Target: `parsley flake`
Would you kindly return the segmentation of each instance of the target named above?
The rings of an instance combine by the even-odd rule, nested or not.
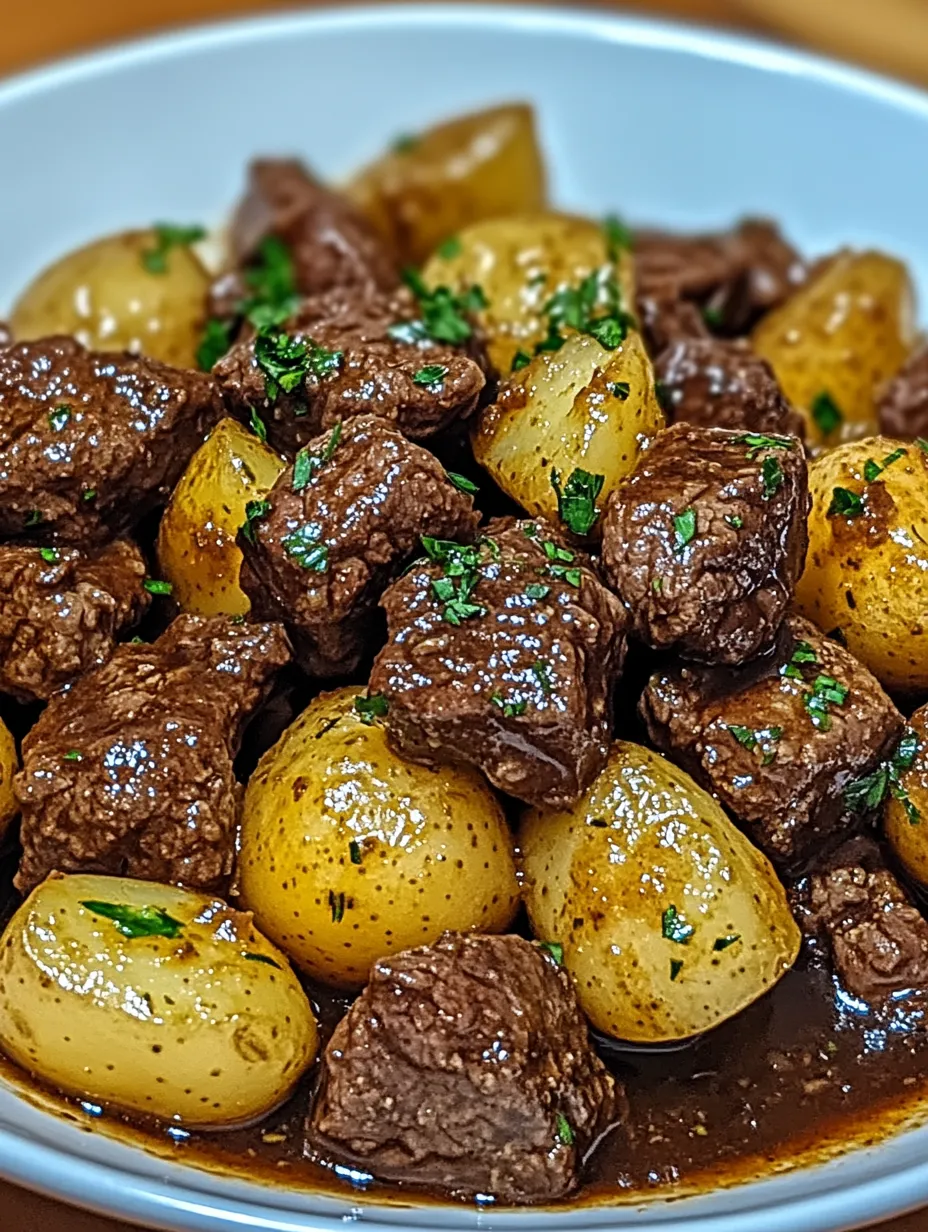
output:
[[[452,260],[460,256],[463,250],[463,246],[459,236],[454,235],[449,237],[440,244],[437,249],[437,255],[446,260]]]
[[[632,232],[624,222],[616,215],[609,215],[604,219],[603,228],[606,237],[609,259],[614,262],[618,260],[622,251],[631,249],[633,245],[633,239]]]
[[[556,942],[541,941],[539,944],[541,948],[551,955],[551,956],[558,965],[563,965],[563,944]]]
[[[525,588],[526,597],[535,600],[545,599],[550,592],[550,587],[540,583],[529,583]]]
[[[527,367],[531,362],[531,356],[524,351],[518,350],[512,359],[511,372],[515,373]]]
[[[172,584],[168,581],[161,580],[150,578],[145,578],[143,582],[143,588],[149,593],[153,595],[170,595],[173,589]]]
[[[675,550],[679,552],[692,541],[696,533],[697,521],[696,511],[692,507],[685,510],[680,514],[673,516],[673,521],[675,533]]]
[[[299,450],[294,460],[292,487],[293,492],[299,492],[305,489],[313,477],[323,466],[329,462],[335,451],[341,438],[343,425],[340,419],[332,430],[321,455],[310,453],[306,447]]]
[[[897,448],[883,459],[881,463],[878,463],[872,459],[866,459],[864,466],[864,478],[866,482],[874,482],[882,473],[886,469],[901,458],[906,457],[906,450],[903,448]]]
[[[168,272],[168,255],[175,247],[186,247],[206,237],[206,230],[201,226],[195,225],[187,226],[164,223],[156,223],[154,227],[155,242],[153,247],[143,250],[141,254],[142,265],[149,274],[162,275]]]
[[[374,718],[384,718],[388,712],[389,707],[387,699],[383,694],[378,693],[366,696],[356,696],[354,700],[354,709],[365,725],[372,725]]]
[[[466,477],[455,472],[447,471],[446,473],[448,478],[453,485],[461,491],[467,494],[474,494],[479,491],[479,487]]]
[[[243,956],[246,961],[256,962],[270,966],[278,970],[282,970],[282,966],[269,956],[255,952],[246,952]]]
[[[580,536],[587,536],[601,513],[595,503],[604,484],[604,476],[600,474],[593,474],[577,467],[571,473],[565,485],[561,488],[559,472],[555,469],[551,469],[550,480],[557,497],[559,517],[569,530]]]
[[[443,387],[443,383],[448,374],[449,370],[447,366],[439,364],[425,366],[417,371],[413,377],[414,384],[423,387],[433,394],[439,394]]]
[[[838,429],[843,422],[844,416],[837,403],[828,391],[822,391],[813,398],[810,409],[813,420],[824,437],[828,437]]]
[[[256,329],[266,328],[272,324],[280,324],[295,312],[300,300],[297,288],[294,264],[288,246],[276,236],[267,236],[260,243],[255,258],[244,274],[244,280],[251,294],[237,306],[239,311],[246,316]]]
[[[613,382],[610,386],[612,394],[618,399],[622,401],[626,401],[630,395],[630,382]]]
[[[162,936],[171,939],[177,938],[181,933],[183,924],[169,915],[163,908],[148,905],[136,907],[93,900],[84,901],[80,904],[95,915],[111,920],[124,936],[131,938]]]
[[[83,760],[83,755],[78,749],[71,749],[63,755],[63,760],[68,761],[73,761],[78,762]]]
[[[682,960],[676,959],[672,959],[670,962],[670,977],[671,981],[676,981],[683,968],[684,964]]]
[[[339,923],[343,920],[346,908],[346,894],[342,891],[337,894],[330,889],[327,896],[331,914],[331,919],[333,923]]]
[[[569,1147],[573,1146],[575,1141],[575,1137],[573,1129],[570,1123],[567,1119],[560,1111],[555,1114],[556,1131],[558,1140],[562,1145]]]
[[[256,437],[263,443],[267,443],[267,429],[263,420],[254,407],[250,408],[249,425],[251,430]]]
[[[249,500],[245,506],[245,521],[240,528],[243,535],[250,543],[255,544],[256,538],[254,524],[267,516],[271,509],[271,502],[267,500]]]
[[[350,862],[355,865],[362,865],[362,854],[360,844],[355,840],[349,841],[349,854]]]
[[[56,407],[48,413],[48,422],[53,431],[60,432],[66,427],[71,417],[71,407],[67,405],[63,404]]]
[[[723,951],[742,939],[740,934],[728,934],[728,935],[717,938],[713,945],[713,950],[719,952]]]
[[[431,290],[417,271],[408,268],[403,274],[404,281],[416,297],[422,315],[421,322],[403,323],[390,328],[390,335],[400,341],[421,341],[424,337],[457,346],[469,340],[473,333],[473,328],[467,316],[489,306],[482,288],[474,285],[461,295],[455,295],[450,288],[441,285]]]
[[[739,515],[726,515],[723,520],[734,529],[739,530],[743,528],[744,524],[743,518]]]
[[[498,692],[491,695],[491,703],[502,711],[505,718],[519,717],[525,713],[527,709],[527,700],[522,700],[515,702],[505,702],[502,696]]]
[[[687,923],[674,905],[669,905],[662,914],[662,936],[667,939],[677,944],[688,944],[695,930],[693,926]]]
[[[328,546],[319,541],[319,527],[308,524],[303,524],[282,539],[281,543],[287,553],[301,568],[323,574],[328,569]]]
[[[844,487],[834,487],[832,499],[827,512],[827,517],[843,516],[849,519],[859,516],[863,513],[864,507],[861,496]]]
[[[748,458],[752,460],[762,451],[776,449],[780,450],[791,449],[794,441],[787,437],[750,433],[744,433],[735,438],[735,443],[748,445]]]
[[[549,697],[552,692],[552,685],[550,665],[542,660],[536,660],[531,666],[531,672],[535,677],[542,692],[545,697]]]
[[[209,372],[222,357],[227,353],[231,345],[232,335],[232,327],[230,323],[217,318],[209,318],[206,323],[195,356],[198,367],[201,371]]]
[[[60,553],[56,548],[44,547],[40,549],[40,556],[47,564],[56,564],[60,559]]]
[[[762,497],[765,501],[771,499],[784,483],[784,473],[780,463],[776,457],[768,455],[763,459],[761,471],[763,484],[763,492]]]

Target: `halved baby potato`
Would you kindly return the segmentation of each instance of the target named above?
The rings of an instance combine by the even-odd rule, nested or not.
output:
[[[247,614],[251,604],[239,585],[242,554],[236,543],[237,531],[246,520],[245,509],[249,501],[264,499],[287,464],[276,453],[236,421],[228,417],[220,422],[190,461],[171,498],[160,525],[156,548],[161,576],[172,584],[172,595],[183,611],[204,616]]]
[[[335,986],[358,989],[366,982],[373,961],[409,947],[434,943],[445,930],[503,932],[512,921],[519,902],[511,835],[500,805],[482,777],[475,770],[445,765],[432,768],[404,761],[387,743],[385,730],[375,718],[377,701],[356,707],[357,688],[346,688],[318,696],[262,759],[248,785],[244,802],[240,866],[240,895],[260,926],[306,973]]]
[[[928,886],[928,706],[923,706],[912,715],[892,762],[894,780],[888,792],[883,814],[885,835],[900,862],[910,876],[923,886]],[[876,773],[890,773],[887,769]]]
[[[481,220],[543,209],[546,201],[545,169],[536,134],[533,109],[525,104],[510,104],[456,118],[404,139],[352,178],[346,189],[403,263],[417,265],[424,261],[441,241],[451,238],[463,227]]]
[[[687,775],[654,752],[633,744],[616,742],[603,772],[572,809],[553,811],[531,809],[525,814],[519,835],[525,900],[535,937],[562,948],[562,962],[573,978],[581,1006],[595,1028],[619,1040],[656,1042],[688,1038],[732,1017],[772,987],[796,960],[801,940],[783,889],[768,861],[727,818],[720,806]]]
[[[23,1068],[65,1093],[195,1127],[221,1127],[252,1122],[281,1103],[316,1057],[318,1031],[308,999],[284,957],[255,930],[250,916],[206,895],[155,883],[105,876],[52,874],[22,905],[4,931],[0,953],[0,1048]]]
[[[109,235],[67,254],[42,272],[19,297],[9,322],[16,341],[23,341],[54,335],[71,335],[93,350],[138,352],[178,367],[195,368],[211,278],[189,243],[176,243],[165,249],[165,230],[152,229]]]

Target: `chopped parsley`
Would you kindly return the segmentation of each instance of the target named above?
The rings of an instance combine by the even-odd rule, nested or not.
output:
[[[305,340],[289,336],[285,331],[273,328],[261,331],[255,339],[254,348],[255,362],[265,375],[265,393],[270,402],[275,403],[281,392],[290,393],[298,389],[310,373],[321,381],[338,371],[344,358],[343,352],[327,350],[310,339]]]
[[[391,151],[395,154],[403,154],[411,152],[418,146],[420,138],[412,134],[400,134],[394,140],[391,146]]]
[[[918,734],[908,727],[904,732],[892,757],[870,774],[855,781],[844,789],[844,799],[848,808],[857,813],[871,812],[881,805],[889,793],[902,804],[910,825],[918,825],[921,821],[921,812],[910,798],[901,778],[903,772],[911,769],[921,748]]]
[[[518,350],[513,358],[510,372],[515,373],[522,370],[530,364],[532,357],[526,351]]]
[[[728,525],[737,530],[742,529],[744,524],[743,518],[739,515],[726,515],[724,520]]]
[[[556,579],[565,581],[571,586],[577,589],[581,588],[582,580],[582,573],[580,567],[568,567],[564,565],[552,564],[547,567],[548,574]]]
[[[687,923],[674,905],[669,905],[662,914],[662,937],[678,944],[688,944],[695,930],[693,926]]]
[[[624,222],[616,215],[609,215],[604,219],[603,230],[605,234],[609,259],[614,262],[618,260],[622,251],[631,249],[633,245],[633,239],[632,232]]]
[[[486,610],[482,605],[472,602],[471,597],[479,581],[480,547],[422,536],[421,542],[429,559],[442,566],[443,575],[432,580],[431,588],[438,601],[443,604],[443,617],[449,623],[458,627],[466,619],[485,615]]]
[[[504,717],[508,718],[521,716],[527,711],[527,700],[522,700],[515,702],[505,702],[502,696],[498,693],[493,693],[490,699],[493,705],[502,710]]]
[[[200,371],[209,372],[222,357],[226,354],[230,347],[232,338],[232,324],[217,318],[209,318],[206,323],[195,356]]]
[[[321,455],[311,454],[305,447],[299,450],[294,460],[294,467],[292,483],[292,491],[299,492],[306,488],[314,475],[325,465],[330,461],[341,438],[343,425],[341,419],[335,425],[323,450]]]
[[[281,542],[286,552],[301,568],[323,574],[328,569],[328,546],[319,541],[319,529],[316,525],[303,524],[282,539]]]
[[[535,600],[544,599],[550,592],[550,587],[540,583],[529,583],[525,588],[526,597]]]
[[[85,501],[90,501],[95,499],[97,495],[96,489],[91,488],[83,491],[82,494],[81,499]]]
[[[713,950],[719,952],[723,951],[742,939],[740,934],[728,934],[728,935],[717,938],[713,945]]]
[[[783,733],[783,728],[777,727],[754,729],[740,725],[726,725],[728,731],[738,743],[751,753],[759,746],[767,743],[774,744],[779,741]],[[764,765],[768,764],[775,759],[775,752],[769,751],[764,754]]]
[[[350,862],[354,865],[362,865],[362,854],[360,844],[355,840],[349,841],[349,856]]]
[[[676,959],[672,959],[670,962],[670,977],[671,981],[676,981],[683,968],[684,964],[682,960]]]
[[[441,393],[444,381],[448,374],[449,370],[447,366],[439,364],[425,366],[417,371],[413,378],[413,383],[426,389],[433,394]]]
[[[48,422],[53,431],[60,432],[66,427],[71,417],[71,407],[67,405],[63,404],[56,407],[48,413]]]
[[[600,515],[595,503],[604,484],[604,476],[600,474],[592,474],[580,468],[574,468],[562,490],[558,471],[552,468],[550,475],[551,483],[557,497],[559,518],[571,531],[579,536],[587,536]]]
[[[333,891],[329,889],[328,896],[328,901],[331,913],[331,919],[333,923],[339,923],[343,920],[346,908],[346,894],[342,891],[337,894]]]
[[[256,540],[254,524],[267,516],[271,509],[271,502],[267,500],[249,500],[245,506],[245,521],[240,528],[243,535],[250,543],[255,544]]]
[[[634,319],[622,306],[620,288],[613,274],[609,273],[603,279],[601,271],[594,271],[577,286],[563,288],[554,294],[542,308],[548,319],[548,334],[535,348],[536,354],[542,351],[558,351],[567,340],[562,331],[566,328],[594,337],[605,349],[614,350],[620,346],[627,336],[629,328],[634,324]]]
[[[206,231],[202,226],[196,225],[187,226],[164,223],[156,223],[154,227],[155,242],[153,247],[143,250],[141,256],[142,265],[149,274],[162,275],[168,272],[168,255],[175,247],[186,247],[206,237]]]
[[[24,527],[34,527],[42,524],[44,520],[41,511],[34,509],[28,512],[25,517],[24,522]]]
[[[915,442],[923,454],[928,455],[928,440],[919,436]]]
[[[555,1116],[556,1130],[558,1141],[563,1145],[569,1147],[573,1146],[575,1141],[575,1135],[571,1125],[567,1118],[560,1112],[556,1112]]]
[[[550,696],[552,692],[551,668],[549,664],[542,660],[536,660],[531,666],[531,671],[537,681],[542,693],[546,697]]]
[[[449,237],[440,244],[437,249],[437,255],[446,260],[452,260],[460,256],[463,250],[463,246],[459,236],[455,235]]]
[[[563,965],[563,944],[556,942],[543,941],[539,943],[541,948],[550,954],[554,961],[559,965]]]
[[[467,494],[476,494],[479,490],[478,486],[465,476],[455,472],[447,471],[446,473],[448,478],[453,485],[461,491]]]
[[[839,428],[845,418],[837,403],[828,391],[822,391],[813,398],[811,405],[811,414],[814,422],[824,437],[828,437]]]
[[[579,567],[570,567],[575,558],[574,552],[560,546],[549,540],[542,540],[540,545],[549,563],[546,567],[548,573],[551,577],[565,581],[575,588],[580,588],[582,580],[582,573]],[[526,537],[536,540],[537,532],[533,526],[525,526]]]
[[[267,429],[263,419],[253,407],[250,408],[249,425],[251,430],[256,437],[263,443],[267,443]]]
[[[161,907],[147,906],[136,907],[93,900],[82,901],[81,905],[96,915],[111,920],[123,935],[130,938],[162,936],[172,939],[180,935],[183,927],[182,923],[171,916]]]
[[[626,401],[630,395],[630,386],[629,382],[615,382],[610,385],[611,393],[618,399],[622,401]]]
[[[864,478],[866,482],[874,482],[882,473],[887,468],[900,459],[906,456],[906,448],[897,448],[883,459],[881,463],[878,463],[872,459],[867,459],[864,465]]]
[[[812,691],[803,695],[803,703],[809,713],[815,727],[826,732],[831,729],[830,705],[844,705],[850,691],[846,686],[839,684],[832,676],[820,675],[814,681]]]
[[[783,450],[793,448],[793,442],[790,438],[752,433],[744,433],[735,438],[735,443],[748,445],[748,458],[752,460],[762,451],[776,449]]]
[[[861,496],[844,487],[834,487],[832,499],[827,512],[827,517],[843,516],[849,519],[859,516],[864,512],[864,506]]]
[[[143,588],[149,593],[153,595],[170,595],[173,589],[172,584],[167,581],[150,578],[145,578],[143,582]]]
[[[269,956],[254,952],[246,952],[243,956],[245,960],[264,964],[272,967],[278,970],[282,970],[281,965]]]
[[[674,515],[673,520],[675,535],[675,550],[679,552],[692,541],[696,533],[697,519],[696,511],[692,508],[688,508],[678,515]]]
[[[299,303],[294,265],[288,246],[276,236],[267,236],[260,243],[256,257],[243,276],[251,295],[238,305],[238,309],[258,329],[281,323],[294,313]]]
[[[724,323],[724,313],[720,307],[712,305],[707,305],[702,310],[702,318],[706,325],[711,329],[719,329]]]
[[[374,719],[386,716],[389,708],[387,700],[383,694],[377,693],[366,696],[356,696],[354,700],[354,709],[365,725],[371,725]]]
[[[63,760],[79,762],[83,760],[83,755],[78,749],[71,749],[63,755]]]
[[[656,594],[663,594],[663,578],[659,576],[652,579],[651,586],[652,592]]]
[[[489,306],[482,288],[475,285],[459,296],[445,285],[430,289],[416,270],[408,269],[403,272],[403,280],[416,297],[422,315],[420,321],[399,323],[387,330],[391,337],[400,342],[419,342],[427,338],[457,346],[469,340],[474,331],[467,315]]]
[[[40,556],[47,564],[56,564],[60,559],[60,553],[56,548],[44,547],[40,549]]]
[[[762,497],[765,501],[771,499],[784,483],[784,473],[781,465],[776,457],[768,455],[763,459],[761,471],[763,484],[763,492]]]

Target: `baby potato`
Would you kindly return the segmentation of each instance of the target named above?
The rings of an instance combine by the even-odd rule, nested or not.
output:
[[[261,927],[304,971],[329,984],[347,988],[362,987],[375,960],[393,952],[434,942],[445,930],[503,932],[512,920],[519,902],[511,837],[500,805],[480,775],[466,768],[443,766],[434,769],[404,761],[388,746],[383,726],[354,708],[358,689],[349,687],[319,696],[262,759],[246,790],[241,842],[240,894]]]
[[[474,286],[481,286],[489,306],[477,313],[493,364],[502,375],[510,373],[515,357],[521,353],[529,357],[549,333],[549,314],[545,309],[558,292],[578,288],[591,274],[598,274],[598,307],[604,303],[609,277],[613,276],[627,310],[634,306],[634,284],[631,257],[626,247],[617,248],[604,227],[588,219],[557,213],[536,213],[476,223],[460,232],[453,244],[440,249],[424,267],[423,278],[430,287],[447,286],[459,294]]]
[[[173,596],[183,611],[204,616],[247,614],[251,604],[239,585],[242,554],[236,543],[236,533],[245,520],[246,503],[266,497],[285,465],[283,459],[235,420],[228,418],[221,420],[190,461],[171,498],[160,525],[157,543],[157,554],[161,576],[172,584]]]
[[[221,1127],[254,1121],[284,1100],[317,1055],[317,1028],[309,1002],[285,958],[255,930],[251,917],[207,895],[149,882],[103,876],[53,874],[32,893],[6,927],[0,952],[0,1047],[14,1061],[55,1088],[77,1096],[196,1127]]]
[[[616,742],[603,772],[572,809],[556,811],[532,809],[525,814],[519,837],[526,904],[535,936],[563,947],[563,964],[572,975],[582,1009],[596,1028],[617,1039],[652,1042],[682,1039],[706,1030],[736,1014],[773,986],[795,961],[801,940],[783,889],[767,860],[728,819],[719,805],[680,770],[655,753],[634,744]]]
[[[912,715],[892,762],[895,781],[888,793],[883,815],[885,835],[903,867],[912,878],[924,886],[928,886],[928,706],[923,706]]]
[[[403,140],[355,176],[346,190],[405,264],[420,265],[440,242],[456,234],[460,228],[482,220],[542,210],[546,203],[545,168],[537,140],[533,109],[525,104],[509,104],[454,119]]]
[[[4,723],[0,719],[0,839],[1,841],[18,811],[18,805],[13,790],[13,778],[18,768],[18,759],[14,738]]]
[[[877,252],[841,252],[781,306],[762,319],[751,338],[755,350],[771,364],[785,394],[806,419],[807,442],[813,449],[867,436],[877,430],[876,394],[881,383],[898,372],[914,343],[914,295],[908,271],[899,261]]]
[[[612,352],[588,335],[572,335],[560,350],[540,352],[529,365],[504,383],[497,401],[482,412],[473,433],[474,454],[500,487],[529,512],[557,521],[559,500],[551,478],[557,470],[562,489],[575,467],[605,477],[596,505],[602,510],[610,493],[635,466],[649,439],[664,427],[664,417],[656,396],[653,370],[639,333],[633,332]]]
[[[38,275],[16,302],[9,322],[18,342],[56,334],[72,335],[88,347],[108,351],[130,350],[181,367],[196,367],[196,355],[206,311],[210,277],[188,243],[175,243],[159,257],[167,232],[163,229],[126,232],[105,237],[67,254]]]
[[[800,611],[827,633],[838,629],[847,647],[890,691],[915,692],[928,688],[928,456],[919,445],[879,436],[843,445],[815,459],[810,468],[811,512],[809,518],[809,546],[805,568],[797,588],[796,602]]]

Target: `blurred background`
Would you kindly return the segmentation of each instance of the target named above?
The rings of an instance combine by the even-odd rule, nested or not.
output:
[[[922,0],[750,0],[633,0],[622,7],[769,33],[928,84],[928,2]],[[142,0],[39,0],[24,4],[9,0],[3,5],[3,36],[0,40],[0,75],[71,51],[165,27],[230,15],[287,8],[284,0]],[[581,0],[587,7],[615,7],[615,0]],[[315,0],[302,0],[300,7],[312,7]],[[573,0],[561,1],[574,8]]]

